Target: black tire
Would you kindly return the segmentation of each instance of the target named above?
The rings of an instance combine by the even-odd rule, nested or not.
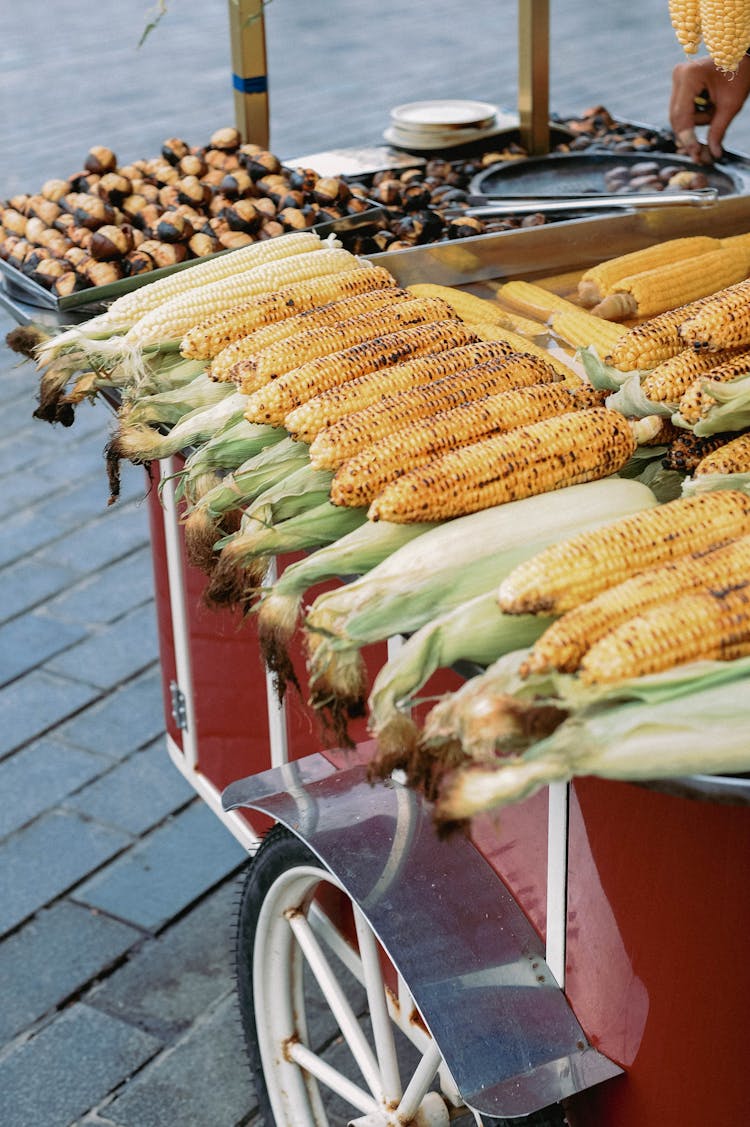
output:
[[[271,1107],[264,1076],[256,1020],[253,993],[253,969],[256,929],[259,912],[267,894],[275,882],[290,869],[312,865],[322,869],[320,861],[294,833],[277,824],[265,836],[256,854],[249,864],[238,904],[235,943],[235,966],[238,1003],[247,1053],[254,1080],[259,1112],[264,1127],[294,1127],[294,1125],[276,1123]],[[565,1127],[565,1117],[559,1104],[529,1116],[512,1119],[484,1119],[484,1127]],[[473,1118],[461,1118],[460,1123],[474,1124]]]

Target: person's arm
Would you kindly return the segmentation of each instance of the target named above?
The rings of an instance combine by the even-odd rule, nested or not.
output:
[[[679,150],[700,163],[708,163],[721,157],[723,139],[729,125],[744,104],[750,92],[750,56],[743,56],[736,73],[730,76],[720,71],[709,57],[703,57],[677,64],[673,71],[671,96],[669,110],[670,123],[675,134]],[[706,145],[701,144],[695,135],[695,126],[709,125]],[[698,95],[707,95],[710,105],[704,113],[696,107],[695,100]]]

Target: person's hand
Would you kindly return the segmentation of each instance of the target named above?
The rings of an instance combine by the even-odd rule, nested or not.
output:
[[[723,138],[729,125],[744,104],[750,92],[750,56],[743,56],[736,73],[731,76],[718,70],[710,57],[703,57],[677,64],[673,71],[669,111],[670,123],[675,134],[679,151],[700,163],[708,163],[721,158]],[[696,136],[695,126],[708,124],[707,144],[702,144]],[[697,108],[695,100],[699,95],[708,101],[707,109]]]

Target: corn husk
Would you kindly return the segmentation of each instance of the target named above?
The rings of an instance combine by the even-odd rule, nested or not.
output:
[[[725,431],[741,431],[750,427],[750,376],[743,376],[727,382],[717,381],[706,378],[702,380],[703,388],[715,402],[695,424],[688,424],[678,412],[671,419],[675,424],[692,430],[696,435],[706,436]]]
[[[738,490],[750,493],[750,473],[721,474],[715,473],[713,474],[703,474],[684,479],[682,486],[682,494],[686,496],[723,489]]]
[[[139,396],[131,401],[125,400],[120,410],[120,417],[130,425],[174,426],[190,412],[211,406],[226,398],[235,389],[231,386],[217,384],[209,378],[201,366],[199,373],[187,383],[163,392]]]
[[[218,402],[206,407],[200,407],[186,414],[166,435],[147,425],[129,425],[128,421],[123,422],[111,444],[112,453],[120,458],[140,463],[166,458],[185,450],[198,443],[206,442],[222,427],[231,422],[238,422],[243,416],[248,397],[234,390]]]

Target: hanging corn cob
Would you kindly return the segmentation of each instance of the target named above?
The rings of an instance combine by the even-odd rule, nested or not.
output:
[[[444,519],[610,475],[621,469],[635,451],[636,443],[627,420],[617,412],[598,407],[537,422],[447,453],[393,481],[373,501],[368,512],[368,518],[403,521]]]
[[[209,315],[184,334],[180,346],[183,356],[210,360],[229,344],[266,325],[277,322],[301,312],[329,302],[384,287],[396,288],[396,281],[390,273],[381,267],[360,265],[360,269],[336,273],[331,273],[285,284],[276,290],[253,297]]]
[[[577,536],[550,547],[523,563],[502,582],[498,595],[500,607],[505,613],[518,614],[529,613],[562,614],[630,576],[694,552],[706,550],[750,532],[750,497],[738,491],[717,491],[670,501],[636,517],[627,516],[589,534]]]
[[[337,423],[320,431],[312,441],[310,449],[311,459],[315,465],[335,468],[358,453],[362,448],[416,420],[482,397],[546,382],[551,383],[558,380],[557,372],[544,361],[533,355],[516,354],[496,358],[411,389],[383,396],[379,401],[345,416]],[[285,420],[286,425],[299,437],[293,429],[297,414],[295,410]]]
[[[595,306],[624,278],[672,263],[683,261],[721,248],[722,244],[720,240],[706,236],[691,236],[666,241],[604,261],[586,270],[578,283],[578,298],[585,307]]]
[[[686,54],[696,54],[701,41],[701,29],[700,6],[699,0],[669,0],[669,9],[670,19],[678,40]]]
[[[331,486],[331,499],[334,504],[351,505],[369,505],[388,484],[415,467],[423,466],[447,451],[464,448],[488,435],[501,434],[526,425],[597,405],[602,405],[605,394],[591,388],[574,391],[561,384],[540,384],[486,396],[411,422],[360,450],[341,465],[336,472]]]
[[[486,362],[494,362],[515,355],[513,347],[505,341],[478,341],[472,343],[433,352],[396,365],[359,376],[314,397],[292,411],[285,418],[284,425],[298,440],[310,443],[322,430],[335,424],[350,414],[377,403],[384,397],[421,386]]]
[[[693,347],[713,351],[726,348],[750,347],[750,281],[746,280],[725,288],[706,300],[699,309],[684,317],[680,330],[680,335],[684,343]]]
[[[750,269],[750,253],[743,247],[722,247],[693,257],[670,263],[622,278],[611,286],[607,295],[592,310],[592,314],[616,321],[652,317],[708,296],[745,279]]]
[[[332,387],[343,384],[357,376],[389,367],[408,358],[427,354],[443,348],[450,349],[477,339],[467,326],[457,319],[431,322],[400,330],[312,360],[286,373],[249,396],[246,417],[252,421],[283,425],[288,414],[297,407]]]
[[[712,384],[727,383],[750,373],[750,351],[736,354],[734,358],[710,369],[701,377],[694,380],[680,398],[678,406],[679,415],[687,423],[693,425],[699,421],[716,402],[711,395]]]
[[[750,536],[743,537],[704,552],[692,553],[677,560],[639,573],[613,586],[565,613],[549,626],[534,645],[521,670],[524,677],[530,673],[545,673],[551,669],[571,673],[578,669],[584,656],[591,646],[628,620],[654,607],[660,606],[685,593],[706,589],[723,589],[746,581],[750,573]],[[679,636],[679,629],[672,632]]]
[[[737,70],[740,62],[750,46],[750,9],[744,0],[699,0],[700,25],[704,43],[711,57],[719,70],[732,74]]]
[[[653,401],[676,404],[698,376],[708,372],[712,368],[735,358],[737,354],[733,349],[712,353],[690,349],[684,349],[675,356],[663,361],[645,375],[641,382],[642,389],[647,398]]]
[[[729,441],[724,443],[703,457],[696,466],[694,470],[695,475],[745,473],[750,472],[750,432],[746,432]]]

